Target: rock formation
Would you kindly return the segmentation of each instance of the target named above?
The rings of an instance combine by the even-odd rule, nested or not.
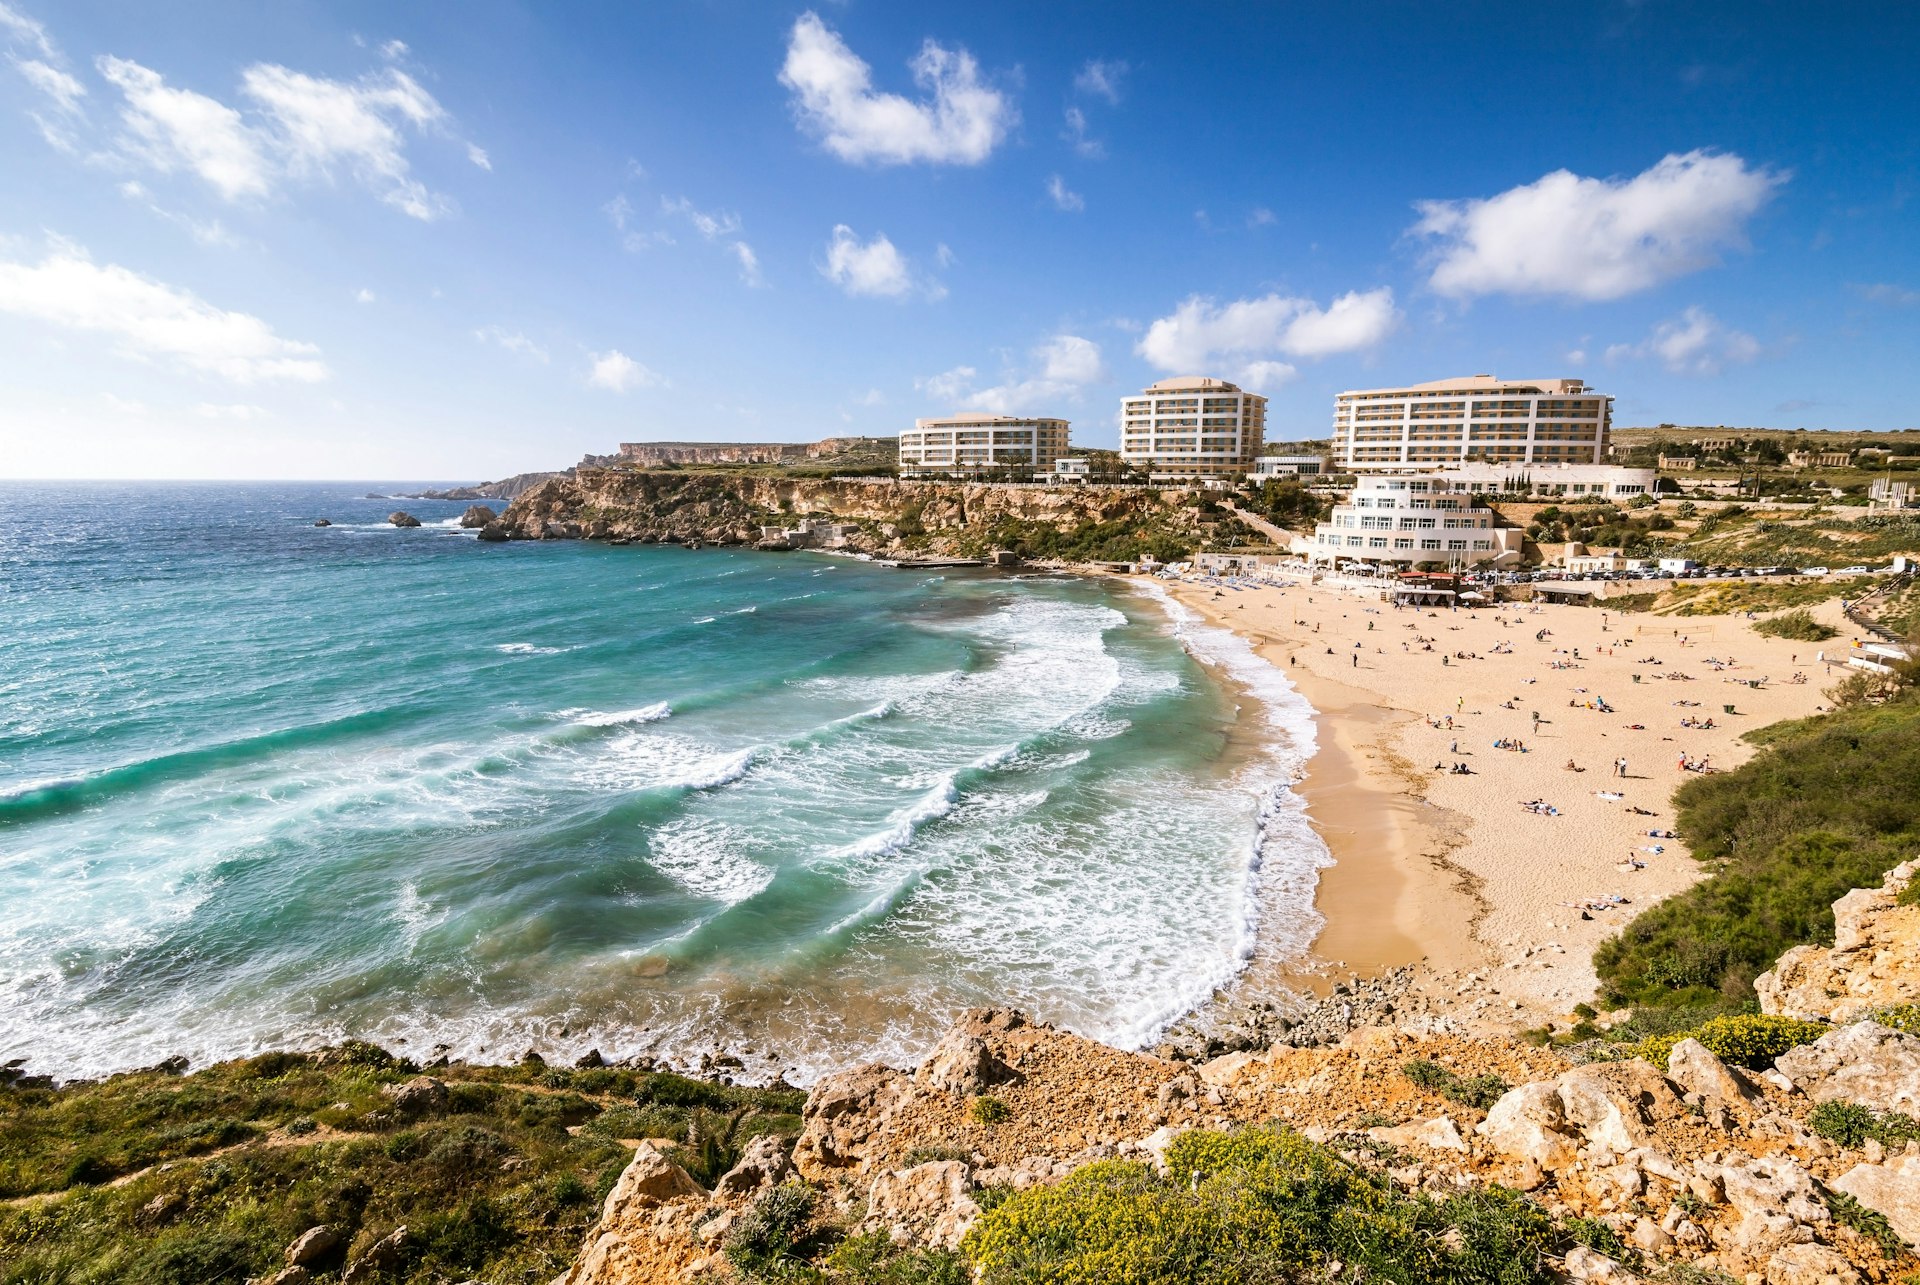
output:
[[[459,524],[463,529],[474,529],[483,528],[497,521],[499,516],[492,508],[478,503],[469,506],[461,516]]]
[[[395,511],[388,516],[387,521],[393,526],[403,528],[416,528],[422,525],[418,519],[403,511]]]
[[[1784,953],[1774,967],[1753,982],[1764,1013],[1846,1023],[1881,1007],[1920,1002],[1920,904],[1900,906],[1897,899],[1920,871],[1920,859],[1897,866],[1878,889],[1856,889],[1834,903],[1835,937],[1833,947],[1801,946]]]

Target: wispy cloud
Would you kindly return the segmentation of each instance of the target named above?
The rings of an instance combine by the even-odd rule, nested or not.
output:
[[[591,366],[587,379],[588,386],[623,394],[631,389],[664,386],[667,382],[663,376],[615,349],[602,353],[590,354]]]
[[[495,325],[478,329],[473,332],[475,339],[481,342],[494,345],[543,364],[549,361],[549,351],[522,333]]]
[[[1117,105],[1121,99],[1124,80],[1131,67],[1125,60],[1093,59],[1085,63],[1075,77],[1073,82],[1075,91],[1084,96],[1101,98],[1111,105]]]
[[[1059,409],[1064,403],[1078,403],[1084,389],[1107,378],[1100,347],[1096,342],[1074,334],[1060,332],[1029,350],[1026,362],[1008,371],[1002,383],[977,388],[978,371],[972,366],[960,366],[916,382],[916,387],[931,399],[957,407],[994,414],[1027,414]]]
[[[1348,292],[1321,309],[1312,299],[1274,294],[1222,304],[1196,295],[1184,300],[1172,313],[1153,321],[1135,348],[1153,366],[1169,372],[1200,373],[1226,365],[1242,371],[1255,369],[1268,383],[1282,375],[1276,366],[1263,363],[1273,356],[1316,358],[1371,349],[1391,335],[1403,319],[1389,287],[1363,292]]]
[[[1056,209],[1066,212],[1079,212],[1085,209],[1085,201],[1081,196],[1068,188],[1062,176],[1055,174],[1050,176],[1046,186],[1048,196]]]
[[[848,225],[841,224],[834,228],[822,274],[849,296],[862,297],[904,298],[918,291],[930,299],[943,297],[946,289],[939,282],[916,273],[909,260],[883,232],[863,242]]]
[[[1648,337],[1636,344],[1618,344],[1609,347],[1606,354],[1609,363],[1631,358],[1655,358],[1671,373],[1698,376],[1718,376],[1727,366],[1751,363],[1763,353],[1762,344],[1751,334],[1725,326],[1717,317],[1696,306],[1685,309],[1679,317],[1659,323]]]

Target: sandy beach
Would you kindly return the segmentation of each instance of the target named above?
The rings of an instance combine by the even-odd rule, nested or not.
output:
[[[1169,586],[1178,599],[1207,619],[1247,636],[1261,656],[1285,671],[1316,710],[1321,746],[1300,789],[1336,863],[1322,873],[1316,904],[1328,921],[1306,965],[1253,967],[1236,989],[1243,998],[1337,968],[1366,973],[1405,963],[1422,963],[1420,988],[1447,1004],[1457,1022],[1531,1026],[1559,1017],[1594,994],[1593,950],[1642,909],[1685,888],[1702,876],[1676,826],[1670,795],[1695,774],[1680,762],[1734,768],[1754,751],[1739,736],[1754,727],[1815,713],[1833,679],[1814,658],[1823,645],[1761,637],[1744,618],[1625,615],[1589,606],[1510,604],[1458,611],[1401,608],[1322,586],[1226,588],[1196,580]],[[1836,603],[1814,614],[1845,631]],[[1824,649],[1845,651],[1845,632]]]

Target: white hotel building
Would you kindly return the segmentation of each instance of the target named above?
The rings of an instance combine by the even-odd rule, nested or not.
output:
[[[1063,419],[1014,417],[978,414],[916,419],[914,430],[901,433],[898,442],[898,465],[902,476],[991,473],[1049,473],[1069,450],[1069,422]]]
[[[1243,475],[1252,467],[1263,446],[1267,398],[1222,380],[1190,375],[1158,381],[1137,395],[1123,399],[1120,454],[1125,463],[1147,470],[1154,480],[1179,480]]]
[[[1318,526],[1305,549],[1309,562],[1324,564],[1359,562],[1405,569],[1423,562],[1455,567],[1517,561],[1521,555],[1522,530],[1496,527],[1493,510],[1473,505],[1471,495],[1479,487],[1469,479],[1444,476],[1401,477],[1361,476],[1351,494]]]
[[[1404,387],[1349,391],[1337,395],[1331,447],[1336,469],[1345,472],[1413,472],[1447,468],[1471,461],[1500,465],[1533,464],[1598,464],[1606,460],[1612,398],[1594,391],[1578,380],[1501,381],[1489,375],[1473,375]]]

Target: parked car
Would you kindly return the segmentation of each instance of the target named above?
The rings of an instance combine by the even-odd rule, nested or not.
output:
[[[1841,569],[1839,574],[1857,575],[1860,574],[1872,574],[1875,569],[1871,567],[1863,565],[1855,565],[1847,567]]]
[[[1822,566],[1808,567],[1801,568],[1800,574],[1811,576],[1825,576],[1830,574],[1829,568]]]

